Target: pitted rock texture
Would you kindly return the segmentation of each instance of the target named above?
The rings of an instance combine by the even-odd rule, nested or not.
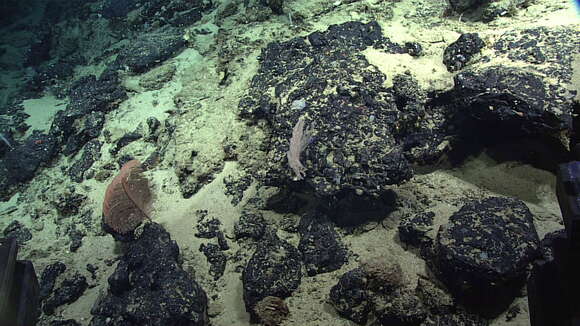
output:
[[[450,217],[448,224],[441,226],[435,242],[433,255],[430,259],[430,263],[439,278],[459,300],[475,311],[487,316],[493,316],[504,310],[518,292],[526,278],[526,267],[538,255],[539,239],[534,226],[532,214],[523,202],[512,198],[494,197],[467,203],[457,212]]]
[[[370,47],[389,53],[406,53],[406,49],[382,36],[380,25],[376,23],[348,22],[340,25],[334,25],[324,32],[315,32],[304,38],[297,38],[281,43],[277,42],[271,43],[261,52],[259,72],[253,78],[248,94],[240,101],[241,115],[253,119],[266,119],[270,124],[271,141],[267,160],[260,177],[267,183],[277,185],[292,182],[293,175],[287,161],[287,153],[293,128],[300,119],[305,119],[306,129],[310,129],[313,135],[301,156],[301,161],[306,169],[305,182],[317,195],[326,196],[334,195],[342,191],[371,195],[383,193],[388,185],[403,183],[412,176],[411,161],[430,161],[441,154],[438,145],[442,142],[441,131],[444,116],[436,110],[427,112],[424,107],[425,97],[412,76],[386,76],[366,60],[361,51]],[[383,85],[387,78],[393,78],[394,87],[388,88]]]

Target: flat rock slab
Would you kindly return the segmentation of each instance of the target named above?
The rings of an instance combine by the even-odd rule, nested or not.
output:
[[[181,30],[177,29],[166,28],[157,32],[144,35],[135,40],[127,47],[120,52],[115,62],[120,67],[125,67],[135,73],[142,73],[170,58],[185,47],[185,42]]]

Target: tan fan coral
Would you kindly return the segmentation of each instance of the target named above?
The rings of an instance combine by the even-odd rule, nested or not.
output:
[[[149,213],[151,208],[152,196],[147,178],[143,174],[143,168],[138,160],[131,160],[123,165],[119,174],[115,177],[107,188],[103,205],[103,220],[106,225],[119,234],[126,234],[132,231],[146,219],[149,219]]]

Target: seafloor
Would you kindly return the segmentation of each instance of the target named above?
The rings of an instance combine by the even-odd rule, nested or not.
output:
[[[438,232],[464,205],[492,197],[513,198],[529,208],[532,242],[564,227],[555,191],[555,166],[573,157],[569,152],[575,142],[571,134],[575,91],[579,88],[580,24],[572,2],[559,0],[515,1],[497,16],[481,19],[481,12],[456,13],[443,0],[283,1],[280,15],[260,1],[39,1],[27,1],[0,22],[0,131],[2,148],[0,226],[6,236],[17,237],[20,247],[19,258],[32,261],[46,293],[39,325],[61,325],[54,321],[69,320],[68,325],[97,325],[91,310],[109,294],[110,279],[129,243],[114,240],[101,226],[104,192],[124,162],[134,158],[146,163],[145,175],[155,196],[150,219],[164,228],[179,247],[179,266],[207,293],[207,315],[212,326],[250,325],[244,297],[274,295],[259,287],[261,281],[276,287],[287,281],[296,288],[280,290],[289,313],[279,325],[355,325],[346,312],[338,314],[329,293],[343,275],[369,261],[400,267],[399,294],[415,292],[420,279],[439,288],[453,287],[427,263],[435,254],[426,247],[436,247]],[[456,325],[530,325],[525,286],[503,310],[484,317],[467,317]],[[277,254],[261,253],[266,262],[250,258],[271,242],[298,251],[297,270],[284,266],[276,270],[282,275],[260,275],[258,270]],[[307,119],[311,133],[300,158],[305,168],[303,181],[285,161],[293,126],[300,116]],[[445,66],[443,51],[465,33],[477,33],[482,46],[471,56]],[[432,216],[417,244],[406,243],[400,239],[401,223],[427,212]],[[417,299],[423,310],[416,325],[431,325],[437,314],[462,314],[462,302],[434,307]],[[307,251],[302,239],[308,237],[318,247],[317,233],[307,233],[315,224],[343,256],[320,257],[326,248]],[[249,235],[234,229],[242,216],[263,216],[251,221],[267,232]],[[48,266],[62,266],[67,266],[50,287],[42,274]],[[491,104],[512,110],[494,115],[464,113]],[[388,325],[384,311],[368,317],[368,324]],[[375,294],[371,306],[389,305],[390,294]],[[487,96],[476,92],[483,77],[503,81],[482,87]],[[534,257],[520,257],[529,267]],[[538,95],[534,87],[550,90]],[[526,273],[525,265],[516,271]]]

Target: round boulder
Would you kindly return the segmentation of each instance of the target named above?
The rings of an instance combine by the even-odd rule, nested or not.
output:
[[[438,277],[449,289],[456,298],[470,309],[484,316],[492,317],[502,312],[519,292],[526,278],[526,267],[537,254],[539,241],[533,222],[533,217],[527,206],[520,199],[493,197],[467,203],[457,212],[451,216],[449,222],[440,228],[434,245],[431,265]]]

